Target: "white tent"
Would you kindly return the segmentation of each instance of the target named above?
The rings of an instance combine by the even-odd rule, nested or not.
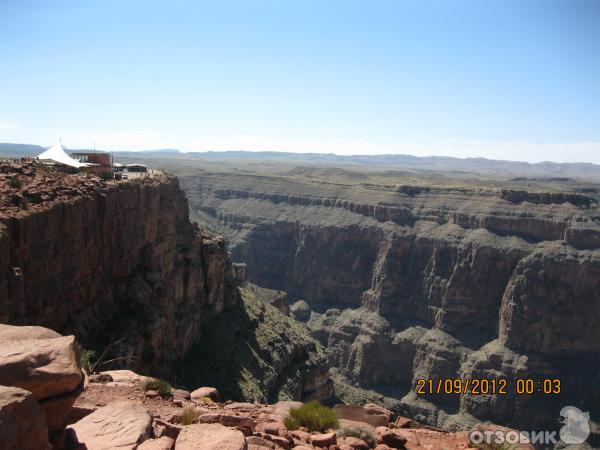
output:
[[[39,155],[38,158],[40,160],[47,160],[72,167],[78,168],[87,166],[89,164],[82,163],[75,159],[70,157],[65,151],[64,147],[59,143],[57,143]]]

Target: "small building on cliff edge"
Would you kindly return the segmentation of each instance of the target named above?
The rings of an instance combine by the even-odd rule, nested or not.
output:
[[[38,156],[38,160],[45,163],[58,165],[66,168],[71,171],[83,171],[87,173],[93,173],[99,176],[107,175],[112,178],[113,165],[112,167],[112,156],[109,152],[93,151],[75,151],[69,156],[60,142],[52,146]]]
[[[83,163],[69,156],[66,152],[64,148],[61,143],[58,143],[43,152],[38,156],[38,160],[44,162],[57,164],[69,167],[73,169],[81,169],[82,167],[86,167],[89,165],[87,163]]]
[[[100,151],[77,151],[70,154],[72,157],[82,163],[87,164],[86,172],[91,172],[101,176],[102,174],[107,173],[112,174],[113,170],[113,162],[111,153]]]

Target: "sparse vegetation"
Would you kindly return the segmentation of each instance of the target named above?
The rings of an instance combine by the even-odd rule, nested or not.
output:
[[[251,401],[256,400],[274,403],[280,400],[293,399],[299,382],[293,374],[302,367],[324,366],[326,358],[323,349],[311,336],[304,326],[283,315],[247,290],[241,288],[242,302],[225,310],[206,325],[203,332],[202,345],[195,345],[178,367],[178,381],[181,385],[194,386],[216,386],[223,398],[241,398]],[[293,366],[280,371],[275,367],[286,367],[287,351],[283,351],[290,342],[295,347],[294,354],[305,355],[292,361]],[[222,348],[228,348],[229,352],[223,352]]]
[[[183,410],[182,415],[180,420],[180,424],[186,426],[186,425],[190,425],[194,423],[199,419],[200,413],[199,411],[192,407],[188,407]]]
[[[374,448],[376,445],[376,438],[374,434],[370,430],[363,428],[351,426],[352,427],[347,427],[340,430],[337,432],[338,437],[354,437],[363,440],[370,448]]]
[[[118,362],[123,362],[130,363],[137,358],[131,355],[125,356],[117,356],[110,359],[106,359],[107,357],[116,346],[122,342],[124,338],[121,338],[116,340],[111,340],[110,342],[99,355],[93,350],[81,349],[81,361],[83,369],[90,375],[95,374],[100,366],[112,364]]]
[[[336,428],[339,424],[338,420],[333,410],[320,404],[316,399],[301,406],[303,407],[291,409],[289,414],[284,420],[284,424],[288,429],[293,430],[299,428],[300,426],[308,428],[311,431],[318,431],[323,432],[329,428]]]
[[[20,179],[16,176],[13,176],[8,179],[8,183],[11,188],[13,188],[17,189],[22,187],[22,183]]]
[[[157,391],[161,397],[167,397],[171,395],[172,386],[166,381],[158,379],[153,379],[153,380],[146,382],[144,388],[146,391],[151,390]]]
[[[293,431],[298,429],[299,427],[300,429],[300,424],[297,420],[292,417],[288,415],[288,416],[285,417],[283,422],[285,427],[289,430]]]
[[[93,368],[97,359],[97,353],[93,350],[87,350],[82,348],[80,354],[80,358],[82,367],[88,375],[93,373]]]
[[[202,403],[206,405],[214,404],[215,402],[209,397],[201,397],[201,398],[197,400],[197,401]]]

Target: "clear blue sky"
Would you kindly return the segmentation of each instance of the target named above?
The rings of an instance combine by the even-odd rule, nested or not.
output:
[[[239,149],[326,152],[354,154],[383,153],[440,154],[526,160],[589,161],[600,163],[600,0],[356,1],[349,0],[251,1],[48,1],[0,0],[0,142],[23,142],[50,145],[61,136],[66,146],[131,149],[176,147],[186,151]]]

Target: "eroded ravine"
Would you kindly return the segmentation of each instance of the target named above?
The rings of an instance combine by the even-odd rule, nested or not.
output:
[[[581,194],[529,192],[479,188],[425,188],[405,186],[341,185],[271,177],[221,173],[181,177],[190,204],[192,215],[227,237],[234,261],[247,263],[249,280],[264,286],[287,291],[291,298],[305,300],[313,311],[307,323],[314,336],[324,344],[330,361],[345,381],[385,395],[397,409],[433,424],[454,427],[484,420],[524,427],[555,426],[560,408],[569,403],[598,416],[599,391],[600,261],[600,230],[596,197]],[[513,384],[515,379],[561,379],[561,394],[519,395],[511,385],[507,392],[490,395],[452,394],[416,395],[419,379],[459,378],[475,380],[505,378]]]

